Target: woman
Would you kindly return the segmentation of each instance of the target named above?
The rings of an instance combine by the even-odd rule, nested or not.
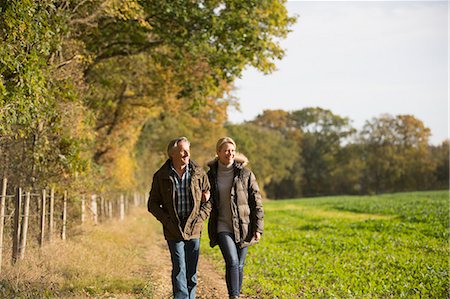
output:
[[[224,258],[226,266],[226,280],[229,298],[239,298],[243,279],[243,267],[248,250],[248,246],[258,242],[263,232],[263,219],[264,215],[261,197],[255,175],[245,166],[248,161],[246,157],[236,153],[236,145],[232,138],[225,137],[218,140],[216,147],[217,157],[207,164],[210,168],[208,175],[211,186],[211,198],[213,206],[208,226],[208,230],[211,248],[218,244]]]

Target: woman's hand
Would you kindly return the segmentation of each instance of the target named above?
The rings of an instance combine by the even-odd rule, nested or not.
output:
[[[202,194],[202,202],[204,203],[208,201],[210,197],[210,192],[208,189],[207,191],[203,191]]]
[[[261,234],[259,232],[255,232],[254,235],[254,239],[257,241],[259,241],[261,237]]]

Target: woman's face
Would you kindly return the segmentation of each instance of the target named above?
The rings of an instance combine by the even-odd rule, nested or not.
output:
[[[229,143],[226,143],[222,145],[217,153],[219,160],[223,165],[229,165],[233,163],[234,162],[235,154],[235,148],[233,144]]]

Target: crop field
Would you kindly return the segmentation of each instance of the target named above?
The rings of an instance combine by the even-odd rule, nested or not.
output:
[[[272,201],[265,201],[265,231],[261,243],[250,248],[245,267],[244,293],[262,298],[449,298],[449,191],[444,191],[401,193],[376,196],[348,196]],[[210,249],[208,245],[206,230],[202,239],[202,252],[210,256],[223,266],[219,248]]]

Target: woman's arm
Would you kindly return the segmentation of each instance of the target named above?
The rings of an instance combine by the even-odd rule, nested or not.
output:
[[[259,240],[260,236],[263,232],[264,228],[264,212],[262,202],[262,198],[259,187],[257,183],[255,176],[252,171],[250,174],[248,187],[249,197],[249,205],[251,213],[251,223],[254,233],[254,238]]]

